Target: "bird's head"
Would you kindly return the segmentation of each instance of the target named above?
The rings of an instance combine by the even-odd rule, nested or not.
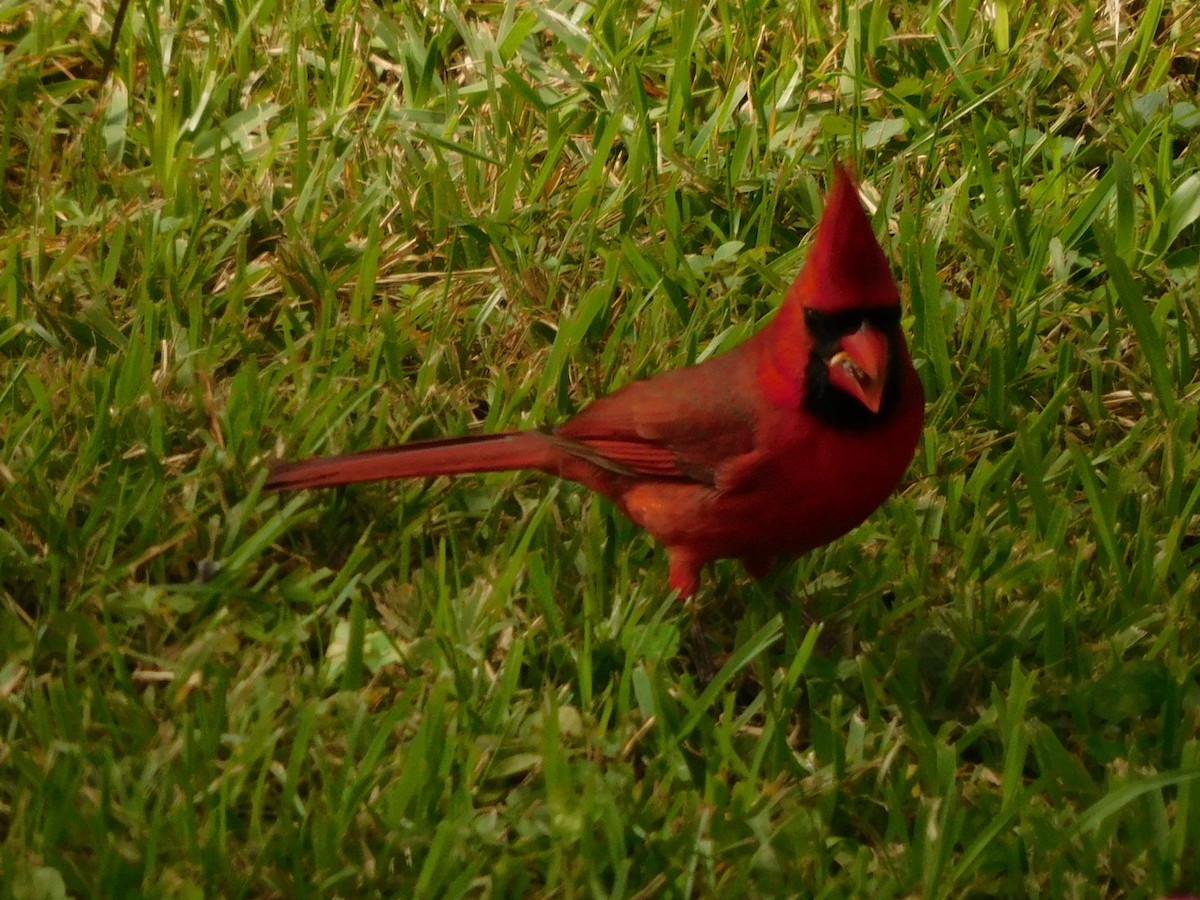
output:
[[[809,256],[788,297],[787,305],[801,308],[808,339],[803,401],[808,409],[832,424],[850,427],[869,424],[889,415],[898,401],[902,365],[907,353],[900,327],[900,295],[887,260],[875,236],[851,174],[839,164]]]

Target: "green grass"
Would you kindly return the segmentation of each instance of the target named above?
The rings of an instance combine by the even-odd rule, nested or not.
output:
[[[1122,5],[1118,30],[1103,3],[774,4],[541,3],[133,2],[109,81],[99,82],[115,8],[0,0],[0,850],[0,896],[946,896],[1154,897],[1200,889],[1200,52],[1200,14],[1191,0]],[[665,554],[598,498],[540,477],[497,475],[279,497],[260,490],[268,459],[372,447],[413,437],[553,422],[622,383],[719,352],[757,329],[799,267],[835,157],[859,171],[912,312],[906,323],[930,400],[925,437],[906,487],[861,529],[756,586],[731,563],[706,573],[703,618],[720,672],[705,682],[691,664],[692,611],[668,596]]]

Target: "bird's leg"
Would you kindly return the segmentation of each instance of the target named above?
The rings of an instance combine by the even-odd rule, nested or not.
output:
[[[696,556],[685,549],[671,546],[668,550],[669,560],[669,579],[671,587],[676,590],[681,599],[688,600],[694,597],[699,587],[699,573],[703,563]]]
[[[686,601],[692,615],[692,622],[690,632],[691,656],[698,677],[706,684],[712,680],[716,673],[716,669],[712,656],[708,638],[702,623],[702,607],[694,595]]]
[[[692,625],[690,630],[691,656],[699,677],[706,682],[710,681],[715,671],[707,637],[701,625],[701,607],[696,598],[699,586],[699,574],[703,561],[684,548],[674,547],[668,549],[670,564],[670,584],[689,608],[692,615]]]

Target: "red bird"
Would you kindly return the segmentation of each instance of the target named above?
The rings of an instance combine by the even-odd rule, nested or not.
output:
[[[712,560],[737,557],[756,578],[764,575],[777,559],[796,556],[839,537],[863,521],[897,486],[914,454],[923,425],[924,395],[900,326],[899,292],[848,171],[839,166],[809,257],[773,320],[742,345],[702,363],[630,384],[597,401],[558,427],[413,442],[387,449],[281,464],[273,469],[265,485],[276,490],[325,487],[368,481],[532,468],[580,483],[605,496],[668,548],[671,585],[684,598],[697,592],[701,568]]]

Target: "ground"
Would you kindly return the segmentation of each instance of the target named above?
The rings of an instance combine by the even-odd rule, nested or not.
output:
[[[0,3],[0,851],[0,895],[55,896],[1160,896],[1200,889],[1200,517],[1197,344],[1200,340],[1200,16],[1193,2],[1007,4],[532,2],[133,2],[114,43],[115,3]],[[696,611],[668,594],[666,555],[601,499],[541,476],[495,475],[284,496],[260,490],[269,459],[370,448],[409,438],[551,423],[632,379],[704,358],[750,335],[772,311],[803,260],[835,159],[854,166],[903,292],[908,337],[930,400],[923,442],[902,489],[859,530],[755,584],[732,563],[708,571]],[[717,673],[704,678],[691,632],[698,614]]]

